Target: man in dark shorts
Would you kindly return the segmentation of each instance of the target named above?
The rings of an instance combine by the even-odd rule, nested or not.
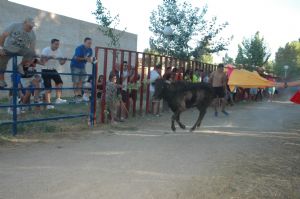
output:
[[[215,99],[213,103],[214,105],[215,110],[215,114],[216,118],[218,116],[218,112],[217,108],[221,103],[221,112],[227,116],[229,115],[225,110],[226,101],[225,98],[225,92],[227,81],[227,77],[224,71],[224,66],[223,64],[219,64],[216,71],[215,71],[210,75],[209,82],[212,86],[213,87],[214,95]]]
[[[42,69],[42,77],[44,82],[44,86],[46,90],[45,97],[46,104],[47,103],[51,103],[51,91],[52,87],[51,82],[52,79],[55,83],[57,89],[56,92],[56,102],[57,104],[66,103],[66,100],[61,99],[62,92],[61,88],[63,84],[63,82],[61,78],[56,69],[61,65],[65,64],[66,60],[62,58],[64,56],[63,55],[59,48],[60,42],[58,39],[52,39],[51,42],[51,46],[49,47],[44,48],[42,52],[42,60],[44,67],[44,69]],[[52,105],[47,105],[47,109],[52,109],[55,107]]]

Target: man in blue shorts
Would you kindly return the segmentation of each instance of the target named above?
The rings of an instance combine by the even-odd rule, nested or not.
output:
[[[78,102],[82,101],[82,84],[86,79],[86,71],[85,67],[87,62],[92,63],[92,59],[93,51],[91,47],[92,43],[92,39],[88,37],[84,39],[84,44],[81,45],[76,48],[75,53],[71,62],[71,68],[73,87],[77,89],[74,89],[75,99],[75,101]]]

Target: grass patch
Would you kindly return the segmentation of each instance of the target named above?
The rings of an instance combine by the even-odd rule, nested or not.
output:
[[[33,123],[18,124],[18,133],[52,133],[68,131],[75,130],[79,131],[83,129],[88,129],[87,121],[87,117],[80,118],[68,119],[63,119],[51,121],[31,122]],[[62,105],[56,105],[54,110],[37,110],[33,106],[31,111],[27,109],[25,113],[18,115],[18,120],[25,120],[47,118],[61,116],[81,114],[88,114],[89,110],[87,104],[66,104]],[[12,125],[7,125],[1,124],[1,122],[12,121],[12,115],[7,114],[7,109],[2,108],[4,109],[0,109],[0,133],[2,134],[12,134]]]

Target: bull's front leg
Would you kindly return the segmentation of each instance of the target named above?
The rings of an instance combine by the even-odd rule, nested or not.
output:
[[[193,131],[197,128],[195,127],[199,127],[200,126],[203,119],[206,113],[206,109],[201,109],[203,110],[199,110],[199,115],[197,120],[193,127],[189,130],[192,131]]]
[[[171,118],[171,127],[172,131],[176,131],[175,122],[176,116],[175,112]]]

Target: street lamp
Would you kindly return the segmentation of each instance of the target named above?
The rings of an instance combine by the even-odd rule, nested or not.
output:
[[[168,25],[164,27],[163,33],[168,39],[167,54],[168,55],[169,55],[168,51],[169,51],[170,40],[170,36],[174,35],[173,34],[173,30],[171,26]]]
[[[171,26],[165,26],[163,32],[163,34],[167,36],[171,36],[173,34],[173,30]]]
[[[287,71],[289,68],[289,66],[287,65],[284,66],[285,74],[285,80],[287,77]]]

